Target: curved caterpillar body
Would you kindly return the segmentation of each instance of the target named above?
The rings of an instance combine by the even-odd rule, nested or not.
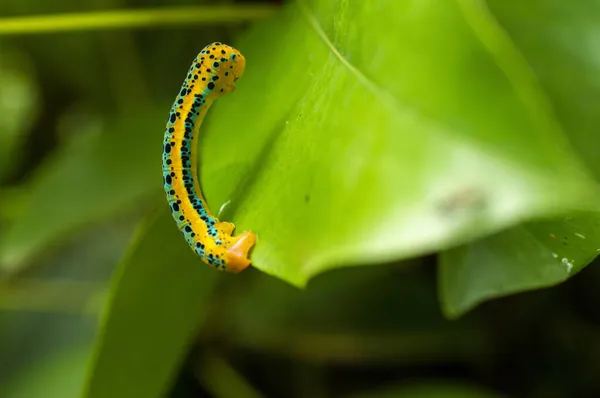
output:
[[[243,74],[245,67],[245,59],[235,48],[216,42],[205,47],[195,59],[172,107],[164,136],[162,161],[163,167],[164,187],[173,217],[189,245],[204,262],[218,269],[236,273],[251,265],[247,255],[255,242],[255,235],[251,232],[245,232],[238,236],[231,236],[235,227],[232,223],[220,221],[212,215],[202,195],[196,171],[196,149],[199,129],[206,113],[214,101],[222,95],[233,91],[235,81]]]

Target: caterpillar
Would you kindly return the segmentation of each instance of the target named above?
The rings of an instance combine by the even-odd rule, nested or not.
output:
[[[251,265],[247,254],[256,242],[255,233],[247,231],[237,236],[232,235],[235,228],[233,223],[219,221],[210,211],[200,189],[196,164],[197,154],[196,150],[200,127],[207,112],[211,106],[220,96],[235,90],[235,83],[242,75],[245,69],[245,59],[239,51],[225,44],[215,42],[202,49],[192,64],[171,109],[164,136],[162,157],[164,188],[173,218],[192,250],[207,264],[219,270],[237,273]]]

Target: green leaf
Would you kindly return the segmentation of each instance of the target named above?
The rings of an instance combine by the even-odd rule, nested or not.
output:
[[[302,287],[311,276],[335,267],[382,262],[448,248],[531,219],[561,215],[573,209],[589,209],[596,206],[598,188],[571,148],[526,63],[502,33],[472,1],[407,3],[395,1],[351,2],[332,0],[293,3],[277,18],[254,28],[237,44],[247,59],[247,70],[235,93],[220,100],[208,118],[200,156],[202,181],[210,205],[215,209],[230,201],[222,219],[233,219],[239,230],[253,229],[260,238],[252,256],[256,268]]]
[[[442,306],[447,316],[457,317],[485,300],[527,290],[555,285],[569,278],[592,261],[600,252],[600,214],[590,213],[573,218],[526,224],[502,232],[494,236],[442,254],[439,283]],[[587,6],[560,1],[526,2],[515,0],[490,1],[491,9],[531,65],[549,98],[563,127],[593,172],[600,177],[600,158],[597,154],[600,138],[596,131],[600,123],[600,117],[596,109],[600,99],[600,66],[594,54],[587,46],[596,35],[600,20],[599,5],[594,2],[586,2]]]
[[[162,397],[166,392],[195,335],[208,306],[208,302],[219,273],[202,263],[186,244],[175,226],[171,217],[164,208],[152,221],[140,229],[138,236],[143,238],[136,241],[120,265],[113,279],[108,305],[105,311],[95,349],[95,354],[88,370],[88,379],[83,398],[120,397]]]
[[[48,245],[85,224],[131,209],[133,204],[144,205],[143,197],[152,192],[159,193],[161,181],[159,161],[161,145],[147,138],[149,131],[160,131],[165,118],[163,114],[152,109],[138,109],[130,114],[112,121],[103,126],[100,134],[88,134],[70,141],[49,159],[30,183],[30,197],[23,215],[6,231],[6,235],[0,245],[0,269],[14,270],[26,263],[33,256]]]
[[[0,120],[0,182],[6,179],[8,175],[21,165],[19,161],[19,147],[26,135],[27,130],[31,127],[31,123],[35,118],[39,100],[39,96],[32,72],[32,66],[29,59],[19,52],[12,49],[3,44],[0,48],[1,55],[0,60],[0,112],[3,116]]]
[[[50,390],[52,396],[64,398],[78,398],[81,391],[84,370],[90,354],[90,346],[79,343],[62,351],[56,352],[35,361],[31,365],[24,368],[22,372],[15,377],[2,388],[4,398],[26,398],[48,396]]]
[[[439,281],[444,313],[450,317],[457,317],[485,300],[523,291],[555,285],[571,277],[592,261],[600,252],[600,216],[593,214],[554,222],[550,221],[525,224],[497,234],[486,239],[442,253],[440,257],[440,270]]]

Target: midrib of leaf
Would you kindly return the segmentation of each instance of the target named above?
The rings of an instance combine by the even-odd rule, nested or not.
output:
[[[306,4],[304,0],[298,0],[297,3],[302,12],[309,23],[316,33],[327,47],[350,72],[360,82],[380,100],[384,104],[392,108],[398,108],[397,100],[388,92],[384,90],[366,77],[361,71],[347,60],[334,45],[325,32],[314,15]]]
[[[429,133],[443,140],[447,139],[450,132],[450,128],[429,116],[401,102],[389,92],[384,89],[371,80],[341,54],[327,35],[314,14],[306,3],[307,0],[296,0],[297,5],[311,27],[324,44],[338,60],[370,93],[383,105],[388,108],[394,116],[402,115],[405,123],[411,122],[414,125],[426,126]],[[494,153],[493,148],[489,148],[486,144],[464,136],[462,141],[469,144],[471,150],[483,153]],[[510,159],[502,159],[507,163],[513,163]],[[559,127],[557,136],[562,138]]]
[[[402,104],[390,93],[371,80],[365,75],[355,66],[346,59],[335,46],[323,29],[315,16],[306,3],[306,0],[297,0],[296,3],[309,24],[325,45],[338,60],[367,90],[371,92],[378,101],[392,111],[392,115],[401,114],[408,120],[415,124],[425,124],[431,127],[429,131],[437,133],[447,130],[447,128],[422,114],[422,113],[412,109],[407,104]]]

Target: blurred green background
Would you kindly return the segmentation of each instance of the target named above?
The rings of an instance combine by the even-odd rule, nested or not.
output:
[[[600,99],[600,1],[436,0],[157,1],[95,0],[87,3],[4,0],[0,12],[0,398],[200,397],[527,398],[600,397],[600,312],[600,270],[593,262],[600,250],[600,216],[598,204]],[[225,205],[222,218],[258,233],[259,241],[252,255],[254,268],[234,276],[213,271],[192,254],[170,217],[161,188],[160,155],[163,130],[170,107],[193,57],[213,40],[233,44],[246,56],[248,67],[235,92],[221,99],[208,114],[199,149],[201,182],[212,210]]]

